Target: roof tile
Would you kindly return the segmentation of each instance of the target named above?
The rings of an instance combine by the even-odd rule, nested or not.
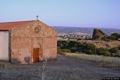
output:
[[[33,22],[35,20],[31,20],[29,21],[23,21],[11,22],[1,22],[0,25],[0,30],[9,30],[16,27],[26,24]]]

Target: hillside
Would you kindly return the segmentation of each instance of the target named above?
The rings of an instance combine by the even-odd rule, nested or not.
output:
[[[118,41],[112,41],[106,42],[108,41],[95,40],[80,40],[79,42],[83,43],[86,42],[86,44],[93,44],[98,48],[102,47],[103,48],[111,48],[120,46],[120,42]]]
[[[90,34],[92,35],[94,28],[78,27],[71,27],[57,26],[52,26],[54,29],[58,31],[58,33],[72,33],[79,32],[83,33]],[[110,28],[98,28],[101,30],[104,32],[105,32],[105,34],[109,35],[115,32],[118,33],[120,33],[120,29]]]

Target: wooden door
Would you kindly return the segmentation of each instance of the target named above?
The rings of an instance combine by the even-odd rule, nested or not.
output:
[[[33,62],[38,62],[39,60],[39,48],[33,48]]]

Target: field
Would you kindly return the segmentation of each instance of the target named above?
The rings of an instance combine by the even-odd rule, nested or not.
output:
[[[47,65],[45,70],[46,70],[45,76],[45,80],[101,80],[103,76],[104,77],[120,77],[120,71],[118,68],[117,70],[112,68],[101,67],[99,64],[99,63],[87,60],[81,60],[80,58],[80,60],[67,57],[65,57],[69,55],[72,53],[68,54],[70,53],[66,54],[66,56],[62,55],[58,55],[58,59],[56,60],[52,60],[47,62]],[[37,68],[42,68],[42,62],[38,62],[33,64],[25,64],[27,65],[19,64],[12,64],[8,62],[5,62],[1,61],[0,64],[0,80],[41,80],[41,75],[42,71]],[[82,55],[80,55],[83,57],[86,57]]]
[[[71,53],[64,53],[65,56],[69,57],[80,60],[84,60],[96,62],[98,65],[99,63],[99,66],[103,67],[114,68],[115,69],[119,69],[120,71],[120,58],[116,57],[109,57],[94,55],[81,54]]]

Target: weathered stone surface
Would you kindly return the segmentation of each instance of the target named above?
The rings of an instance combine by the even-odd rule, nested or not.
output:
[[[33,53],[35,53],[34,50],[35,48],[39,48],[39,51],[36,52],[39,52],[39,60],[42,60],[46,58],[49,59],[55,59],[57,56],[57,32],[53,29],[45,24],[39,21],[34,21],[34,22],[18,27],[11,29],[11,44],[10,42],[11,46],[11,62],[16,63],[20,62],[21,63],[25,64],[28,63],[32,63],[34,62],[33,57]]]
[[[107,35],[102,31],[100,29],[96,29],[96,27],[93,32],[93,34],[92,39],[95,40],[100,40],[104,39]]]
[[[29,24],[14,28],[11,30],[11,36],[14,37],[12,36],[16,36],[19,37],[17,36],[24,37],[53,37],[57,36],[57,31],[43,23],[39,21],[35,21],[31,23],[29,23]],[[38,33],[37,31],[36,33],[36,26],[38,30],[39,29]]]

